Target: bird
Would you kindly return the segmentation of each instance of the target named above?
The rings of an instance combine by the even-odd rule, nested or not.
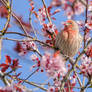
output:
[[[60,52],[64,55],[68,57],[72,57],[75,56],[75,55],[78,51],[82,43],[83,38],[79,31],[79,27],[77,23],[73,20],[67,20],[64,25],[65,25],[63,30],[62,30],[56,35],[55,44],[55,49],[56,47],[59,51],[60,49]]]

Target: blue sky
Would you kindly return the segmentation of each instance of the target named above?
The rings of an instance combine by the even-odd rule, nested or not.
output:
[[[5,61],[5,55],[8,55],[12,57],[10,58],[18,58],[20,62],[20,66],[21,65],[24,67],[20,69],[19,68],[18,72],[22,71],[23,72],[21,77],[24,78],[28,76],[31,72],[30,73],[30,68],[34,63],[30,60],[29,56],[30,58],[30,54],[26,55],[25,57],[21,57],[18,55],[17,54],[13,49],[14,45],[15,47],[15,42],[4,40],[3,43],[2,52],[1,56],[2,56],[1,62]],[[12,7],[14,12],[19,15],[22,15],[25,21],[26,21],[30,20],[28,19],[29,15],[29,10],[30,6],[28,0],[13,0],[13,5]],[[38,73],[34,74],[29,80],[31,81],[38,82],[45,82],[43,81],[47,80],[48,76],[47,78],[46,73]],[[58,21],[53,21],[51,22],[55,23],[59,30],[60,30],[61,22],[61,21],[65,21],[67,19],[66,16],[63,15],[64,12],[63,11],[59,13],[55,15],[55,16],[57,20]],[[37,8],[36,10],[41,7],[42,7],[42,3],[41,0],[34,0],[35,2],[35,7],[37,7]],[[16,25],[12,25],[12,27],[7,30],[11,31],[15,31],[22,32]],[[18,39],[16,38],[22,39],[23,37],[13,35],[9,36],[11,35],[6,35],[10,38],[14,38]],[[39,29],[40,31],[40,28],[39,25],[33,22],[33,26],[34,26],[36,30],[38,27]],[[76,17],[75,20],[84,19],[84,16],[80,16],[82,17]],[[48,6],[51,0],[44,0],[46,1],[46,5]],[[4,24],[6,22],[2,20],[1,21],[1,17],[0,20],[0,24]],[[32,88],[34,87],[26,84],[28,88]],[[85,92],[91,92],[91,89],[90,89]],[[3,85],[1,81],[0,82],[0,86],[1,86]],[[0,29],[2,29],[2,26],[0,26]],[[41,89],[40,92],[43,92]],[[36,91],[34,92],[38,92],[40,91]],[[37,28],[36,27],[36,25],[38,26]]]

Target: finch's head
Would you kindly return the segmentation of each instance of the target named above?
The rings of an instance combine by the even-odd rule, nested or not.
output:
[[[71,20],[67,20],[65,24],[65,27],[71,29],[75,31],[79,31],[79,29],[78,25],[75,21]]]

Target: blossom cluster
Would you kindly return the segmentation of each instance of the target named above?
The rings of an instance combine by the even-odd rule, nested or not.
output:
[[[85,76],[88,77],[92,76],[92,59],[90,57],[84,56],[81,58],[82,64],[80,66],[81,73]]]
[[[0,92],[28,92],[30,90],[27,89],[25,89],[27,88],[19,84],[13,84],[13,82],[10,86],[0,87]]]
[[[92,30],[92,12],[88,14],[87,19],[87,23],[85,25],[88,29]]]
[[[18,55],[24,55],[29,51],[34,50],[32,51],[37,50],[38,50],[36,45],[34,41],[32,39],[28,38],[24,39],[24,41],[20,43],[19,42],[16,44],[15,51],[16,51],[20,54]]]
[[[67,72],[67,70],[65,66],[65,63],[62,56],[60,55],[54,56],[49,53],[45,53],[42,57],[41,62],[41,68],[46,70],[48,76],[51,77],[55,78],[59,76],[58,75],[62,76],[66,76],[65,75]]]
[[[51,38],[52,34],[54,39],[55,35],[53,33],[57,34],[58,32],[58,31],[55,25],[53,24],[47,23],[49,24],[44,24],[42,30],[44,32],[44,36],[46,36],[50,38]]]
[[[46,17],[46,13],[45,8],[40,8],[38,11],[38,18],[40,22],[41,26],[42,25],[45,23]]]
[[[64,91],[62,91],[62,92],[66,91],[64,92],[69,92],[70,89],[70,92],[75,92],[73,90],[76,84],[76,76],[74,74],[72,77],[65,82]],[[49,86],[48,91],[46,92],[59,92],[60,91],[60,87],[62,83],[60,80],[56,79],[55,81],[54,79],[54,86]]]
[[[79,15],[82,14],[85,10],[85,5],[79,1],[77,0],[53,0],[51,4],[51,6],[57,7],[60,6],[64,9],[65,13],[65,15],[69,18],[67,19],[71,19],[75,13],[75,15]]]

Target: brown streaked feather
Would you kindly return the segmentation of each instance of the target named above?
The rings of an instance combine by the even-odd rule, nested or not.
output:
[[[68,30],[63,30],[59,33],[58,34],[56,37],[55,43],[55,47],[59,49],[61,52],[62,53],[65,55],[70,56],[68,57],[73,57],[78,51],[82,42],[82,38],[83,39],[80,33],[79,32],[78,28],[76,32],[76,30],[74,31],[75,30],[71,31],[70,32],[70,28],[69,30],[67,29]],[[74,28],[73,27],[73,29],[74,29]],[[75,32],[75,33],[74,34],[74,32]]]

